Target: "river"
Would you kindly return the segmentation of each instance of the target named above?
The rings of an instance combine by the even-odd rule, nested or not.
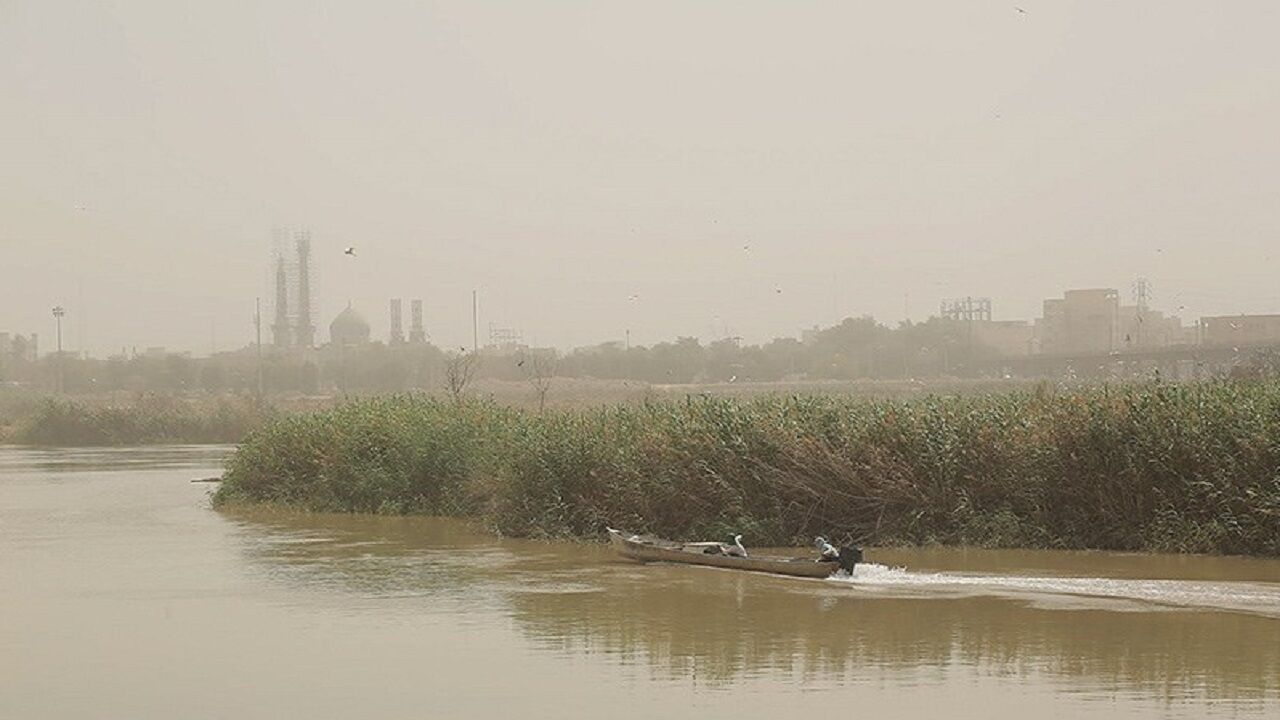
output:
[[[871,549],[854,579],[801,580],[685,566],[640,565],[617,559],[603,546],[498,539],[457,522],[439,519],[311,515],[257,510],[219,513],[209,506],[210,485],[190,480],[217,474],[229,447],[41,450],[0,447],[0,718],[713,718],[868,717],[873,718],[1280,717],[1280,560],[1035,551]]]

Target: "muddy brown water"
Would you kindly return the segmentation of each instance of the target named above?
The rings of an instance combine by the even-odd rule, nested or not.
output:
[[[207,486],[189,480],[216,474],[228,449],[207,447],[112,450],[0,450],[0,718],[543,718],[822,717],[1280,717],[1280,560],[1025,551],[868,549],[868,564],[851,580],[802,580],[683,566],[641,565],[617,559],[603,546],[500,540],[449,520],[212,511]]]

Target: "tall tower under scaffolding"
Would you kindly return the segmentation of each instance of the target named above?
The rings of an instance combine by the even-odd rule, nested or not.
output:
[[[311,234],[309,230],[296,230],[294,234],[295,248],[297,256],[298,295],[297,302],[297,311],[294,328],[296,345],[305,348],[315,347],[315,337],[314,310],[311,285],[312,275],[311,246]]]
[[[989,322],[991,318],[991,301],[989,297],[967,297],[943,300],[940,307],[940,314],[942,318],[965,323],[968,351],[972,353],[975,345],[974,330],[974,322]]]
[[[276,347],[283,348],[291,347],[292,342],[292,335],[290,331],[289,312],[289,295],[288,272],[285,258],[277,252],[273,254],[275,294],[274,292],[274,320],[272,325],[273,343]]]
[[[941,304],[940,311],[941,317],[945,319],[968,321],[991,321],[991,300],[987,297],[965,297],[944,300]]]
[[[272,333],[274,345],[281,348],[310,348],[315,346],[314,300],[312,288],[313,274],[310,230],[278,228],[273,232],[272,259],[275,286]]]
[[[414,343],[424,343],[426,338],[423,320],[423,304],[421,299],[411,299],[411,321],[409,337],[409,342]]]
[[[405,339],[403,331],[402,314],[402,299],[393,297],[390,301],[390,333],[389,340],[390,344],[396,345],[404,343]]]

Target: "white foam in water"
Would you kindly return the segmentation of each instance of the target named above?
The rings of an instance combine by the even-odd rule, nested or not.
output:
[[[1068,577],[1043,577],[1008,575],[975,575],[941,572],[931,573],[910,571],[904,568],[868,563],[857,565],[852,577],[846,575],[834,577],[829,581],[871,589],[928,594],[954,592],[967,595],[990,594],[1024,596],[1086,598],[1143,603],[1151,605],[1241,611],[1280,617],[1280,584],[1267,583]]]

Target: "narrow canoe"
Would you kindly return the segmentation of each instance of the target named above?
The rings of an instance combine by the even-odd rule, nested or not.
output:
[[[841,569],[837,562],[820,562],[811,558],[790,558],[752,555],[741,557],[704,552],[709,543],[694,543],[682,544],[650,536],[631,535],[619,530],[608,528],[611,545],[624,557],[644,562],[667,562],[691,564],[813,578],[826,578]]]

